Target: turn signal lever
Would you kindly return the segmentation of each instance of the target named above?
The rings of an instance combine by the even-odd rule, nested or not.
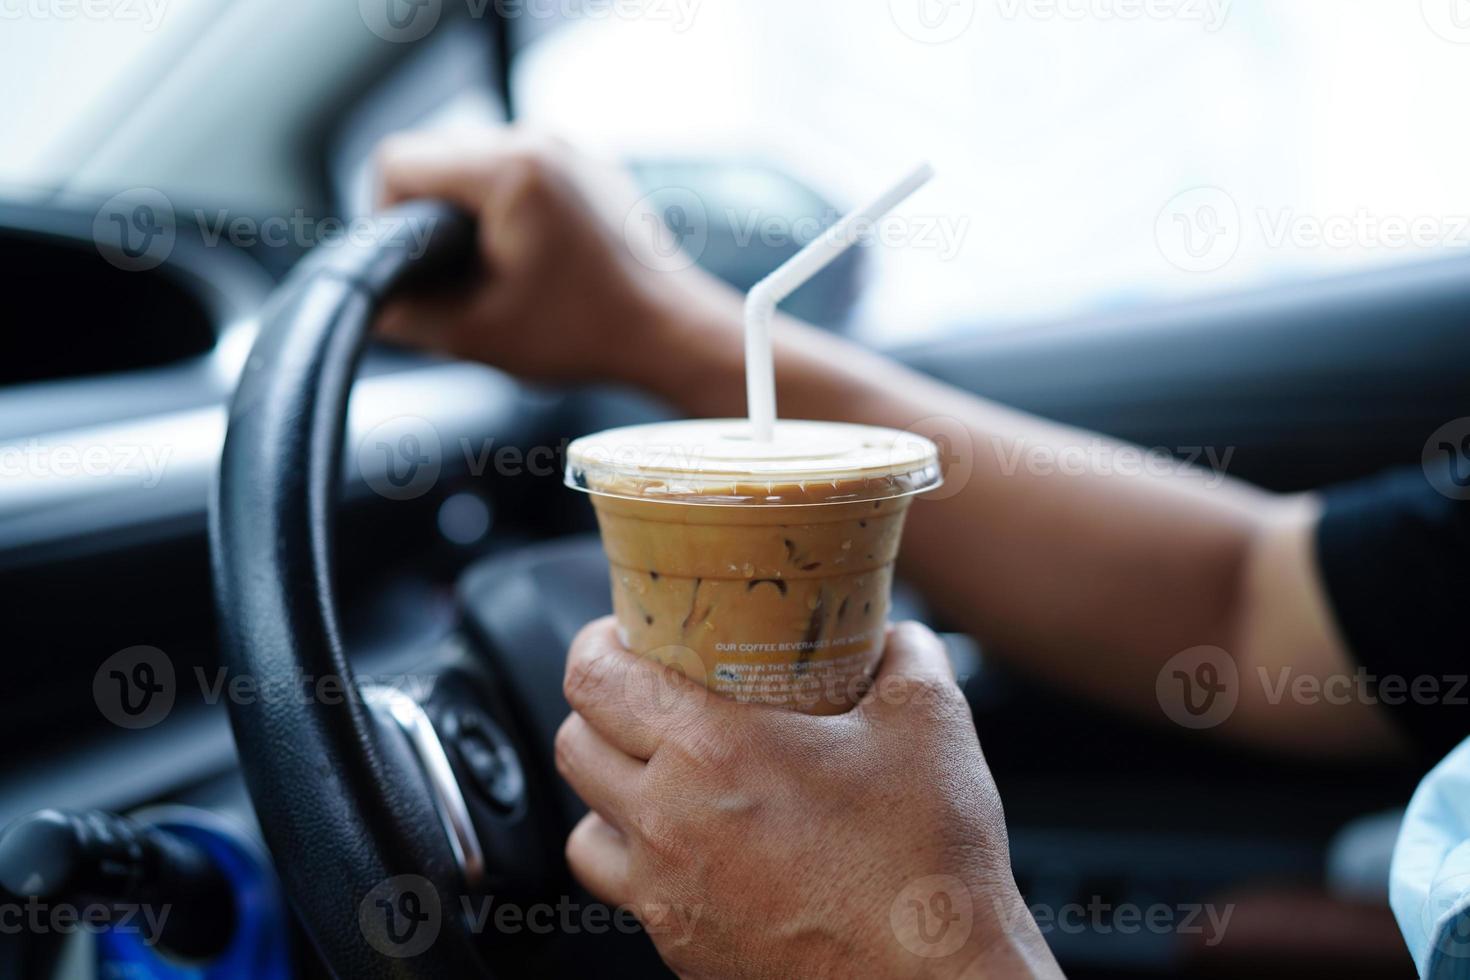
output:
[[[143,937],[150,943],[187,960],[209,959],[227,949],[235,927],[235,904],[228,880],[201,846],[177,834],[102,811],[69,811],[45,809],[16,820],[0,836],[0,887],[18,897],[50,902],[91,902],[111,911],[116,922],[128,910],[151,909],[154,914],[137,918],[135,926],[157,923],[157,934]]]

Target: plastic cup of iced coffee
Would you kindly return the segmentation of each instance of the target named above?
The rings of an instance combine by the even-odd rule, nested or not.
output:
[[[613,604],[621,638],[629,650],[680,670],[713,692],[740,701],[777,705],[815,714],[842,713],[859,698],[882,655],[892,580],[905,517],[914,496],[941,484],[936,445],[910,432],[832,422],[778,420],[771,440],[754,440],[747,419],[670,422],[614,429],[577,440],[568,449],[566,483],[591,495],[610,566]]]

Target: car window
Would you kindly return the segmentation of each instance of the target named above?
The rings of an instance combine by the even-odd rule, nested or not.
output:
[[[1470,245],[1470,130],[1459,124],[1461,99],[1470,86],[1470,10],[1459,0],[1389,3],[1349,0],[837,0],[649,0],[641,4],[596,4],[574,25],[542,37],[524,54],[517,77],[521,112],[608,152],[636,155],[758,155],[849,206],[922,157],[934,161],[941,178],[912,201],[888,248],[873,251],[877,272],[858,314],[859,330],[876,339],[902,340],[957,330],[994,329],[1463,251]]]
[[[6,92],[25,96],[0,100],[0,133],[5,135],[6,152],[0,156],[0,181],[9,197],[42,191],[58,182],[57,162],[70,150],[69,141],[85,140],[105,123],[107,115],[146,97],[149,82],[167,72],[173,61],[183,56],[187,42],[205,28],[224,0],[6,0],[0,3],[0,83]]]

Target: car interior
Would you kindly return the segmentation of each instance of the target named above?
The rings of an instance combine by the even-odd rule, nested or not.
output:
[[[568,709],[561,684],[567,646],[582,624],[611,611],[608,573],[591,507],[562,484],[567,441],[602,428],[672,417],[670,408],[631,390],[535,386],[488,367],[390,347],[369,337],[372,314],[387,297],[442,287],[473,255],[473,233],[455,213],[415,204],[437,220],[427,243],[316,244],[311,235],[220,234],[222,222],[284,214],[345,221],[372,209],[372,147],[398,129],[468,121],[498,127],[579,98],[574,57],[550,58],[579,31],[591,74],[636,61],[619,91],[647,94],[649,115],[694,111],[678,96],[656,94],[650,28],[508,14],[502,5],[429,4],[437,21],[423,37],[392,36],[355,4],[193,2],[173,8],[140,57],[116,68],[100,54],[111,34],[79,33],[110,82],[83,110],[61,86],[24,97],[73,123],[43,169],[0,185],[0,259],[9,271],[0,354],[0,592],[8,640],[0,828],[42,810],[76,816],[89,830],[37,827],[22,854],[0,847],[0,873],[22,868],[91,895],[157,887],[187,910],[156,949],[109,927],[0,929],[0,977],[47,977],[606,976],[666,975],[648,939],[636,930],[532,930],[435,945],[412,965],[378,957],[337,888],[367,890],[407,854],[436,882],[474,866],[478,893],[523,903],[593,902],[567,874],[562,842],[586,808],[556,775],[551,740]],[[928,610],[922,593],[897,582],[893,617],[925,620],[944,636],[1005,804],[1015,878],[1028,904],[1094,910],[1043,932],[1069,977],[1409,977],[1414,970],[1387,904],[1387,866],[1399,818],[1422,771],[1386,763],[1324,763],[1242,748],[1157,720],[1121,716],[1035,682]],[[946,382],[1028,412],[1184,456],[1194,447],[1229,447],[1228,474],[1279,491],[1308,490],[1420,461],[1426,434],[1464,411],[1470,293],[1467,257],[1444,250],[1152,294],[1142,289],[1025,317],[1006,309],[912,334],[862,332],[875,293],[903,287],[871,248],[856,249],[787,306],[825,329],[849,333]],[[666,137],[621,160],[650,195],[672,186],[794,217],[850,207],[853,186],[734,139],[681,148],[673,121]],[[699,263],[744,290],[796,250],[790,241],[763,242],[715,212]],[[373,706],[330,718],[299,698],[231,693],[230,676],[325,677],[344,659]],[[98,224],[122,194],[132,215],[152,193],[172,212],[165,256],[117,256],[99,245]],[[1112,910],[1231,908],[1228,930],[1129,928]],[[112,693],[114,678],[151,679],[166,696],[139,714]],[[436,441],[428,484],[405,482],[394,453],[418,453],[427,430]],[[824,44],[841,48],[843,8],[823,4]],[[361,749],[384,724],[396,732],[379,755]],[[674,60],[662,85],[695,85]],[[980,214],[969,235],[1007,234]],[[788,15],[811,29],[818,9]]]

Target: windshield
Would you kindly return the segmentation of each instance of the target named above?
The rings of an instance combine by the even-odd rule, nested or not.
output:
[[[737,3],[660,0],[639,16],[593,16],[536,44],[517,74],[522,112],[615,154],[760,155],[849,207],[922,158],[934,162],[940,179],[911,203],[912,224],[895,234],[902,247],[870,250],[876,270],[859,316],[860,332],[894,342],[955,330],[984,330],[1439,255],[1470,246],[1470,131],[1458,123],[1470,81],[1470,16],[1454,18],[1456,0],[1386,3],[1369,0],[881,0],[743,0]]]

